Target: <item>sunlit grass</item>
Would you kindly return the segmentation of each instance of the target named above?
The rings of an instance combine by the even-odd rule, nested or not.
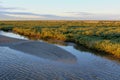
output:
[[[78,44],[81,44],[89,48],[104,52],[115,55],[115,56],[120,57],[120,22],[118,21],[10,21],[6,22],[2,21],[0,23],[0,29],[6,31],[12,31],[21,35],[23,35],[30,38],[34,39],[53,40],[70,41],[74,42]]]

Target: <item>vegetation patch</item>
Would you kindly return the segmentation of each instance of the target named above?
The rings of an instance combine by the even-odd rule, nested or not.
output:
[[[6,31],[11,31],[18,34],[23,35],[31,39],[40,40],[40,39],[47,40],[52,40],[69,41],[74,42],[78,44],[81,44],[91,49],[108,53],[120,58],[120,21],[0,21],[0,29]]]

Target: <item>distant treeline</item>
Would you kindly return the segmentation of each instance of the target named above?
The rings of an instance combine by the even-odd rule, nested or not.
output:
[[[111,54],[120,58],[120,21],[0,21],[0,29],[6,31],[11,31],[18,34],[23,35],[31,39],[33,39],[40,40],[38,39],[47,40],[54,40],[69,41],[74,42],[78,44],[80,44],[89,48],[92,49],[99,51],[104,52]]]

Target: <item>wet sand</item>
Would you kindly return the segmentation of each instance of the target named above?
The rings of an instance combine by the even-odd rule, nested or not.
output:
[[[120,78],[120,64],[98,56],[96,56],[86,52],[82,52],[73,49],[73,46],[68,46],[65,48],[66,46],[60,46],[58,47],[51,44],[49,44],[42,42],[33,41],[27,40],[23,40],[11,38],[3,36],[0,35],[0,80],[119,80]],[[66,51],[62,49],[63,48],[69,51],[69,52]]]
[[[72,63],[76,62],[76,57],[70,53],[54,45],[43,42],[37,41],[25,40],[12,38],[3,36],[0,35],[0,46],[5,46],[10,48],[13,49],[29,54],[39,57],[52,60],[60,61],[65,62]]]

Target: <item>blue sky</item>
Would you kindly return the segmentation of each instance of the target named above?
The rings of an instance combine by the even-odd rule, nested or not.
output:
[[[44,19],[62,19],[62,20],[66,19],[83,20],[120,20],[120,0],[0,0],[0,18],[1,20],[22,19],[35,19],[39,20]]]

